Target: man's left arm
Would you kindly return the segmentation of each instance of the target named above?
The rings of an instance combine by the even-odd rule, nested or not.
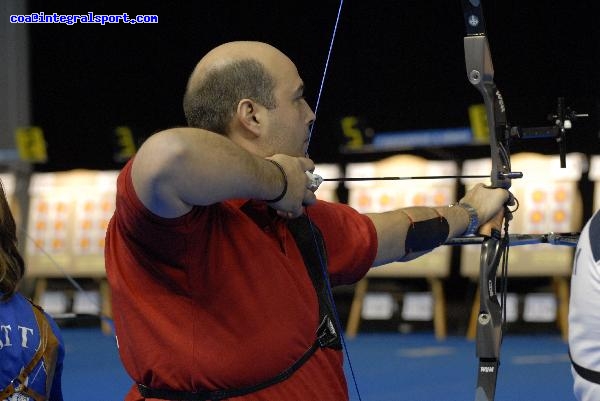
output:
[[[469,191],[459,202],[462,206],[428,207],[409,207],[382,213],[367,214],[373,223],[377,233],[378,245],[377,254],[373,267],[394,261],[407,261],[422,255],[443,244],[447,239],[462,235],[466,230],[472,220],[469,210],[477,214],[477,228],[491,220],[502,211],[509,198],[509,192],[503,189],[491,189],[479,184]]]

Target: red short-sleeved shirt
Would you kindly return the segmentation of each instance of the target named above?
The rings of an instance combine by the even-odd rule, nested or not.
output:
[[[301,255],[283,219],[279,218],[263,201],[228,201],[205,207],[195,207],[186,215],[172,219],[158,217],[145,208],[133,191],[130,161],[118,177],[116,211],[108,227],[105,254],[107,275],[112,290],[113,312],[121,359],[133,380],[152,387],[191,391],[237,388],[259,383],[277,375],[294,363],[313,344],[318,320],[318,302]],[[345,205],[320,202],[308,208],[308,215],[324,234],[332,284],[348,284],[359,280],[373,263],[377,247],[376,233],[371,221]],[[234,399],[239,400],[342,400],[348,398],[341,351],[321,349],[287,380],[256,393]],[[133,387],[126,399],[139,400],[143,399]]]

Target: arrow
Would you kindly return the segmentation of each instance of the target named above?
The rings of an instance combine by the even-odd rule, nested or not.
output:
[[[440,179],[472,178],[489,178],[489,175],[448,175],[426,176],[416,176],[396,177],[392,176],[380,177],[348,177],[328,178],[324,178],[317,174],[307,171],[305,172],[310,181],[310,189],[317,189],[324,181],[335,182],[366,181],[380,181],[403,180],[417,180]],[[498,172],[498,178],[502,179],[523,178],[523,172]]]
[[[336,181],[340,182],[353,181],[372,181],[395,180],[407,180],[444,179],[467,178],[489,178],[489,175],[467,175],[463,176],[451,175],[440,175],[438,176],[418,176],[396,177],[391,176],[381,177],[349,177],[327,178],[322,179],[323,182],[328,181]]]

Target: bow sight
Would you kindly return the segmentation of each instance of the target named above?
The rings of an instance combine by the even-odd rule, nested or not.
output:
[[[555,124],[551,126],[541,127],[530,127],[526,128],[516,127],[510,127],[509,132],[510,138],[529,139],[554,138],[559,147],[560,163],[561,168],[566,168],[566,131],[572,128],[572,123],[580,118],[589,117],[589,114],[579,114],[569,107],[565,107],[565,98],[559,97],[557,103],[556,114],[549,114],[547,119]]]

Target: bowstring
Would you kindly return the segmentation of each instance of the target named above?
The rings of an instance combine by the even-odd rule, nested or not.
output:
[[[509,229],[509,224],[511,213],[514,211],[510,211],[506,205],[504,228],[504,236],[501,241],[504,249],[501,259],[501,303],[502,303],[501,307],[502,317],[501,321],[502,329],[502,333],[504,334],[507,328],[507,308],[508,278],[508,264],[510,244]],[[518,202],[515,197],[515,201],[517,205],[518,210]]]
[[[334,298],[329,278],[329,276],[323,256],[318,245],[315,230],[312,221],[309,216],[308,211],[308,207],[305,207],[305,212],[313,238],[314,245],[318,254],[321,270],[327,291],[327,295],[332,307],[340,338],[354,386],[359,401],[363,401],[362,400],[348,348],[345,340],[339,315]],[[315,116],[315,120],[311,125],[309,132],[307,151],[310,144],[322,95],[331,57],[336,36],[344,0],[340,0],[335,22],[327,54],[324,68],[318,92],[315,106],[313,112]]]
[[[49,252],[45,249],[31,236],[27,230],[19,229],[26,237],[30,241],[34,244],[34,245],[51,263],[67,280],[86,300],[88,302],[96,308],[100,312],[89,314],[89,315],[98,317],[102,321],[108,324],[114,332],[113,323],[113,319],[109,316],[102,312],[102,309],[99,303],[93,298],[83,288],[56,260]]]
[[[501,305],[501,313],[502,317],[501,322],[503,335],[506,331],[507,327],[507,306],[508,284],[508,267],[510,244],[509,223],[512,219],[513,214],[519,209],[520,205],[518,199],[513,194],[509,192],[509,200],[505,206],[503,226],[503,235],[501,239],[501,244],[504,249],[502,253],[500,265],[501,269],[501,289],[500,293]],[[501,146],[501,150],[505,151],[505,147]],[[509,206],[514,206],[514,209],[510,209]],[[510,160],[507,164],[510,165]]]
[[[344,0],[340,0],[335,22],[327,54],[324,68],[318,92],[315,106],[313,112],[315,116],[315,121],[311,125],[309,132],[307,151],[310,144],[313,132],[316,122],[316,118],[318,111],[320,103],[329,66],[330,59],[331,57],[336,36]]]

